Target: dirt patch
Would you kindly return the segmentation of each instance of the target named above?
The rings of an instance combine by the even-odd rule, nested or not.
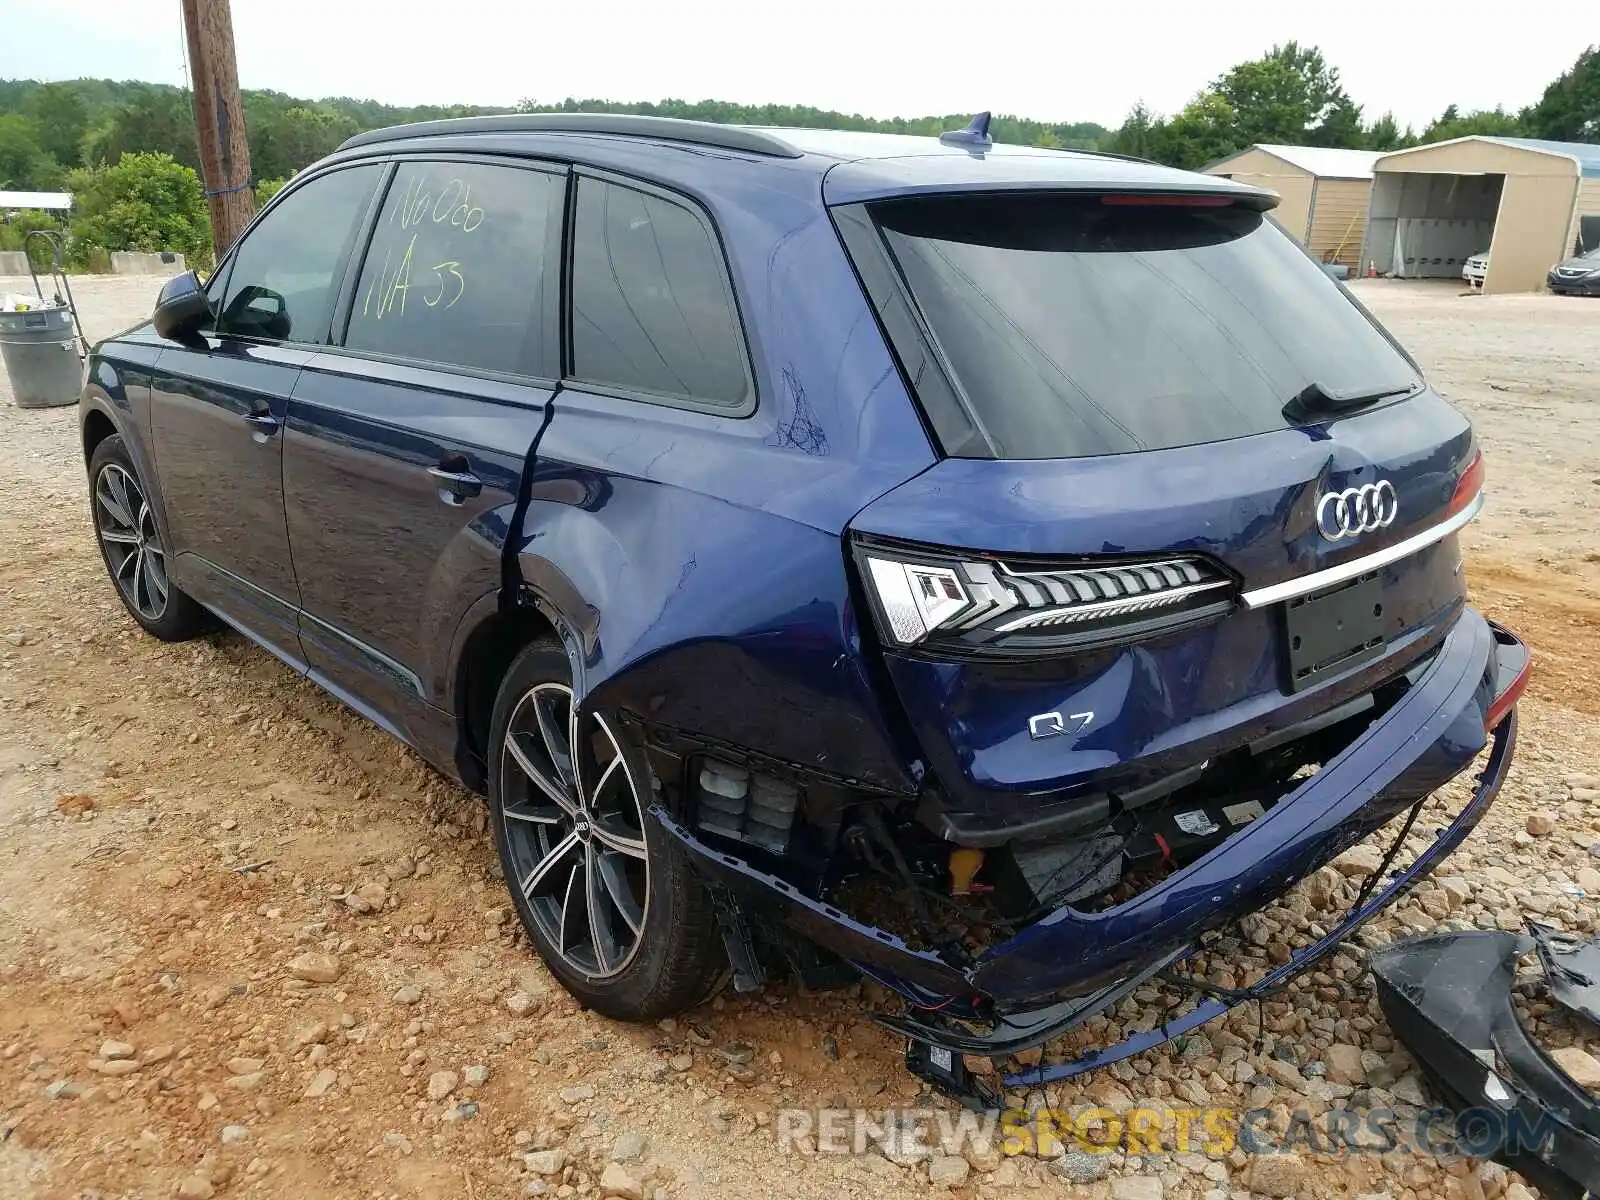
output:
[[[1475,603],[1521,635],[1535,651],[1534,667],[1528,694],[1590,715],[1600,715],[1600,591],[1600,573],[1588,564],[1545,561],[1507,560],[1485,551],[1468,558],[1469,589]]]

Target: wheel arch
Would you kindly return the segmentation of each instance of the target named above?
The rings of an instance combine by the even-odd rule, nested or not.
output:
[[[461,619],[452,660],[450,703],[457,719],[458,743],[455,756],[457,772],[466,785],[480,794],[487,793],[487,751],[492,713],[500,685],[520,651],[539,639],[550,638],[562,643],[572,663],[574,681],[582,679],[585,645],[592,645],[596,612],[579,598],[569,581],[548,563],[539,574],[541,582],[562,584],[554,590],[565,595],[565,604],[552,600],[549,588],[536,588],[524,582],[517,595],[507,598],[498,592],[481,597]],[[524,573],[529,569],[531,556],[521,556]]]
[[[117,427],[110,416],[101,407],[91,406],[82,420],[81,431],[83,456],[86,464],[92,459],[94,452],[102,442],[118,433]]]
[[[499,688],[517,655],[532,642],[556,635],[556,624],[536,606],[523,604],[504,611],[497,607],[477,623],[463,639],[455,671],[453,704],[458,720],[457,770],[466,786],[483,795],[487,792],[487,752],[491,719]]]

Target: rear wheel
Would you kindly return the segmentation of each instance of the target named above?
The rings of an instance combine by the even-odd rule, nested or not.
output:
[[[543,641],[526,648],[513,663],[496,700],[489,749],[489,787],[492,823],[507,885],[527,933],[553,973],[586,1007],[619,1020],[650,1020],[689,1008],[704,998],[720,977],[720,951],[709,897],[681,850],[646,816],[653,797],[652,777],[642,752],[610,715],[575,712],[567,654],[554,642]]]
[[[98,540],[107,571],[127,612],[148,632],[164,641],[182,641],[204,632],[211,626],[207,612],[172,582],[168,573],[168,553],[144,489],[121,436],[111,435],[97,444],[89,464],[91,509]]]

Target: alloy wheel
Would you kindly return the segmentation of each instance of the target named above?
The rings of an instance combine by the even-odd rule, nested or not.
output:
[[[129,606],[148,621],[159,621],[167,607],[170,591],[164,553],[150,506],[132,473],[113,461],[102,467],[94,487],[94,511],[96,526],[114,580]]]
[[[577,714],[569,686],[553,682],[534,685],[519,700],[506,727],[501,764],[501,818],[514,874],[508,882],[524,899],[543,940],[570,966],[592,980],[616,976],[630,964],[641,946],[649,895],[648,854],[643,829],[643,797],[611,725],[599,714]]]

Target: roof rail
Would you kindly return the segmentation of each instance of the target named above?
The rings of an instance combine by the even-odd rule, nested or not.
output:
[[[346,140],[339,149],[417,138],[491,133],[562,132],[629,136],[673,141],[785,158],[800,158],[803,152],[781,138],[756,129],[698,121],[642,115],[601,113],[520,113],[443,119],[394,126],[360,133]]]

